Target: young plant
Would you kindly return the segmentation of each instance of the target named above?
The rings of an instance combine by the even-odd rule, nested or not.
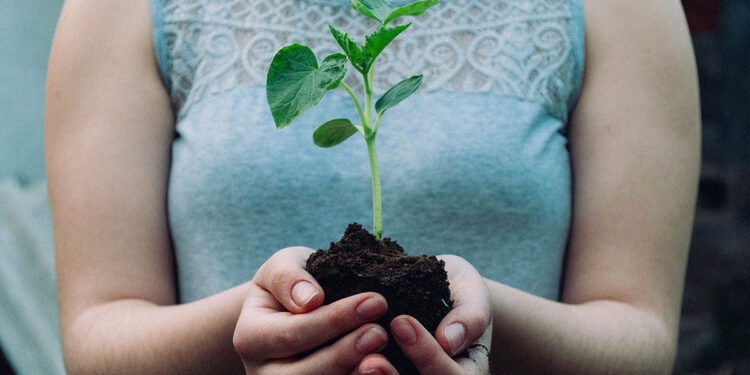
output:
[[[313,132],[313,140],[316,145],[326,148],[340,144],[358,131],[366,142],[372,177],[373,233],[378,240],[382,240],[382,207],[380,177],[375,145],[375,139],[380,121],[385,111],[401,102],[417,90],[422,81],[422,75],[416,75],[399,82],[384,93],[375,103],[375,117],[373,121],[372,103],[373,66],[378,55],[402,32],[411,25],[387,27],[388,23],[402,16],[419,16],[440,0],[424,0],[397,7],[383,0],[350,0],[351,6],[358,12],[379,22],[378,29],[365,37],[365,43],[360,45],[349,35],[329,25],[330,32],[345,54],[335,53],[325,57],[320,64],[310,48],[296,43],[282,48],[274,56],[267,75],[267,98],[276,127],[280,129],[289,125],[304,112],[317,104],[328,91],[341,87],[348,93],[358,111],[360,124],[354,124],[347,118],[333,119],[322,124]],[[351,88],[343,81],[347,61],[361,74],[364,88],[364,110]]]

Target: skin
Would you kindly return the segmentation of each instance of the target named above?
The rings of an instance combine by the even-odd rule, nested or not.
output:
[[[386,359],[376,353],[385,343],[378,326],[372,323],[388,306],[378,294],[364,293],[323,307],[320,287],[301,267],[309,248],[280,249],[247,283],[193,303],[175,305],[175,284],[166,212],[166,192],[174,118],[155,66],[147,1],[67,0],[64,6],[50,56],[45,119],[45,143],[48,180],[55,236],[63,350],[69,373],[232,374],[303,374],[396,373]],[[673,363],[683,282],[699,170],[700,126],[695,67],[688,33],[678,0],[655,2],[600,0],[585,2],[587,48],[585,76],[580,100],[571,118],[569,137],[574,179],[573,219],[561,302],[545,300],[484,278],[460,257],[444,256],[457,306],[443,321],[433,338],[412,317],[400,316],[391,323],[399,344],[423,374],[484,374],[491,363],[493,373],[534,374],[668,374]],[[468,359],[453,360],[451,356],[478,341],[491,350],[491,361],[476,348]],[[315,350],[319,344],[342,335],[333,345]],[[320,333],[319,326],[332,327],[335,334]],[[362,305],[368,305],[369,315],[356,314]],[[293,355],[312,349],[312,354],[300,359]]]

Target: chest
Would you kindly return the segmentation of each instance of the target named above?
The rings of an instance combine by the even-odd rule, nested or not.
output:
[[[418,73],[425,74],[423,91],[486,92],[540,103],[555,116],[565,118],[579,77],[582,56],[576,55],[582,41],[582,21],[572,0],[444,0],[423,15],[378,58],[375,68],[374,92],[378,95],[405,78]],[[375,22],[356,13],[345,0],[169,0],[164,12],[164,33],[170,44],[172,98],[181,115],[195,102],[236,87],[264,86],[268,66],[274,54],[279,48],[296,42],[311,46],[319,59],[340,49],[330,34],[327,24],[354,35],[367,35],[376,29]],[[346,80],[355,90],[362,88],[351,73]]]

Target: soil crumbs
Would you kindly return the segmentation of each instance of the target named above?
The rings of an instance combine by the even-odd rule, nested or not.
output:
[[[396,316],[407,314],[417,319],[429,332],[434,333],[441,320],[453,308],[444,262],[433,256],[409,256],[398,243],[386,237],[380,242],[359,224],[353,223],[348,226],[340,242],[332,242],[328,250],[318,250],[309,257],[306,264],[306,269],[323,287],[325,294],[325,305],[349,296],[364,292],[373,291],[381,294],[386,298],[389,308],[387,313],[376,322],[388,331],[389,339],[388,345],[381,353],[387,357],[401,375],[418,375],[417,371],[401,351],[390,332],[390,323]]]

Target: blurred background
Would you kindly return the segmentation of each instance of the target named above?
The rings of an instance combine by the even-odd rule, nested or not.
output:
[[[680,343],[675,374],[750,375],[750,0],[683,0],[693,38],[700,78],[704,136],[702,173],[697,214],[687,276],[680,332]],[[43,145],[43,114],[44,86],[48,53],[62,0],[0,0],[0,161],[0,349],[0,374],[63,374],[57,323],[51,227],[44,178]]]

